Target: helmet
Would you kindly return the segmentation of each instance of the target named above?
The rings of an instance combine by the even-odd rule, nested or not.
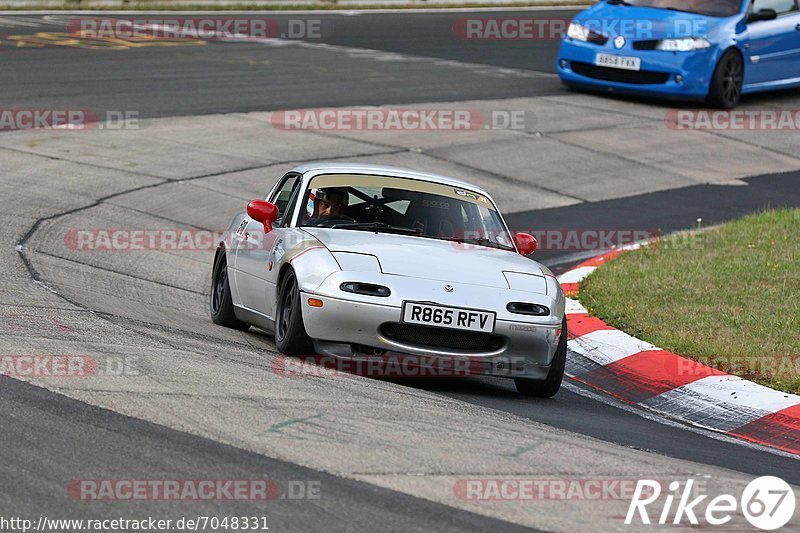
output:
[[[324,189],[318,189],[315,194],[315,201],[326,201],[333,205],[341,205],[348,206],[348,197],[349,195],[346,189],[336,188],[326,188]]]

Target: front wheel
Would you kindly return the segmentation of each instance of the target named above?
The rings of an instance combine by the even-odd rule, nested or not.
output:
[[[215,324],[240,330],[247,330],[250,325],[236,318],[233,307],[228,275],[227,274],[227,264],[225,250],[220,250],[215,259],[212,275],[212,282],[210,298],[210,312],[212,320]]]
[[[562,382],[566,364],[567,344],[567,325],[566,318],[564,318],[559,343],[546,379],[540,381],[517,378],[515,380],[515,385],[518,392],[524,396],[546,398],[553,397],[559,390]]]
[[[707,104],[711,107],[723,109],[732,109],[737,105],[741,97],[744,73],[744,67],[742,57],[736,50],[727,50],[720,59],[713,74],[707,98]]]
[[[313,346],[311,340],[306,333],[303,322],[301,306],[302,302],[294,270],[289,270],[284,277],[280,285],[278,304],[275,321],[275,340],[277,348],[282,353],[288,355],[309,355],[313,353]]]

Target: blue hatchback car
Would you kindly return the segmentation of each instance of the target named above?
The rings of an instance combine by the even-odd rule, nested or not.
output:
[[[632,94],[642,94],[691,100],[704,100],[711,107],[730,109],[736,105],[742,94],[800,86],[800,13],[797,0],[603,0],[575,16],[562,40],[556,67],[560,78],[569,86]]]

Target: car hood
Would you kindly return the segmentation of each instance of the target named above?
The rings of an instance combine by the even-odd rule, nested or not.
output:
[[[574,21],[586,25],[591,29],[611,38],[621,35],[628,40],[646,40],[691,37],[708,37],[728,19],[671,10],[643,7],[607,4],[606,2],[601,2],[575,16]]]
[[[508,289],[509,285],[503,272],[515,272],[539,276],[544,276],[539,264],[514,252],[471,245],[466,245],[434,239],[363,231],[319,228],[302,228],[313,235],[332,252],[350,252],[371,255],[377,257],[382,273],[458,283],[463,283]]]

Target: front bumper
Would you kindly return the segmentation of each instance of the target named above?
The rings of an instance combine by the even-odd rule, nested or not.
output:
[[[556,66],[557,72],[562,81],[573,85],[626,94],[640,94],[691,100],[705,98],[708,93],[711,78],[713,74],[717,52],[716,47],[690,52],[668,52],[656,50],[634,50],[630,42],[621,49],[615,49],[612,38],[604,45],[600,45],[563,38]],[[641,58],[641,68],[639,72],[594,66],[596,53],[602,53]]]
[[[499,343],[487,349],[465,349],[426,345],[409,340],[398,340],[387,333],[387,325],[400,323],[402,311],[397,300],[386,304],[366,299],[381,300],[373,296],[359,299],[315,293],[301,293],[303,319],[307,334],[314,340],[316,349],[319,354],[347,358],[355,358],[379,355],[388,357],[406,355],[462,361],[467,363],[472,373],[531,379],[545,379],[550,368],[558,343],[563,316],[563,294],[559,291],[555,302],[549,301],[553,313],[548,317],[531,317],[520,315],[518,320],[498,311],[493,334]],[[477,292],[490,292],[500,301],[510,298],[520,299],[519,292],[493,288],[477,288]],[[424,299],[444,305],[490,309],[497,309],[498,305],[482,306],[459,304],[441,297],[432,296]],[[323,307],[312,307],[307,303],[310,296],[323,301]],[[447,335],[460,336],[459,330],[446,330]],[[555,280],[547,285],[555,288]],[[535,299],[531,292],[528,299]],[[418,301],[422,298],[408,298]]]

